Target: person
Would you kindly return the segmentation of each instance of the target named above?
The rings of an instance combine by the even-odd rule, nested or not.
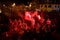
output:
[[[2,13],[0,13],[0,35],[5,32],[7,32],[9,29],[8,25],[9,23],[9,19]]]

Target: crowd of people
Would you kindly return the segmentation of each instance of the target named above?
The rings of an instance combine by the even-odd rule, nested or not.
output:
[[[52,38],[52,34],[55,30],[56,32],[56,26],[57,28],[56,21],[57,21],[56,18],[52,19],[51,17],[50,19],[51,14],[50,16],[43,12],[40,12],[36,10],[35,11],[31,12],[33,11],[26,11],[22,14],[19,15],[23,15],[18,17],[19,18],[9,18],[8,27],[8,31],[2,33],[0,39],[3,40],[54,40],[53,36]],[[6,24],[6,23],[5,22],[5,24]],[[6,27],[6,26],[5,25],[5,27]]]

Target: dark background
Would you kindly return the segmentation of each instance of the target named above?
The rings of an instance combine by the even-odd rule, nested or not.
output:
[[[0,0],[0,3],[5,4],[12,3],[16,2],[14,3],[19,4],[25,3],[23,4],[27,5],[31,2],[35,1],[37,3],[48,3],[52,4],[50,3],[55,4],[60,4],[60,0]]]

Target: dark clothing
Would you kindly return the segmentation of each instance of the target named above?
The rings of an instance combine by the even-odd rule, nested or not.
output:
[[[8,31],[9,27],[8,29],[9,20],[5,15],[1,13],[0,16],[0,34],[2,34],[4,32]]]

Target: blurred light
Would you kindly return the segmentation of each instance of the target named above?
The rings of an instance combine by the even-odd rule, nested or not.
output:
[[[17,4],[13,3],[12,6],[13,7]]]
[[[31,4],[28,6],[31,7]]]
[[[29,6],[24,6],[27,8]]]
[[[5,4],[2,5],[5,7]]]
[[[38,19],[41,19],[40,15],[37,15]]]
[[[36,11],[41,11],[38,9],[36,9]]]
[[[0,8],[0,13],[2,13],[1,9]]]

